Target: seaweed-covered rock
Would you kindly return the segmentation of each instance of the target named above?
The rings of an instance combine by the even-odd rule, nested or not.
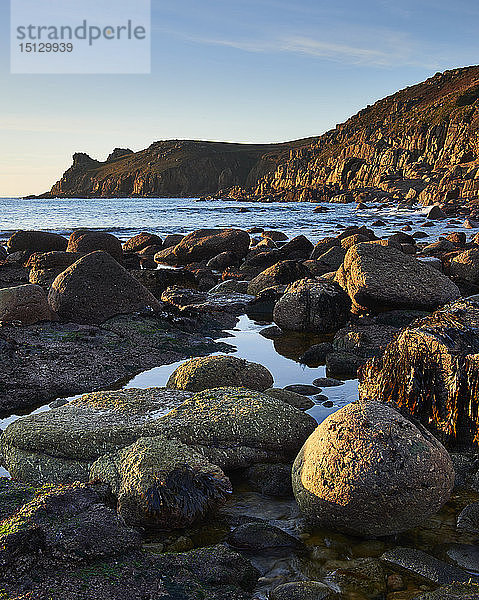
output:
[[[33,252],[39,252],[62,251],[66,249],[68,241],[60,235],[48,232],[38,231],[31,231],[19,230],[12,235],[7,242],[7,248],[9,253],[12,253],[25,250]]]
[[[273,378],[270,372],[264,366],[231,356],[224,355],[194,358],[187,361],[178,367],[171,375],[167,383],[167,388],[180,389],[197,392],[212,388],[223,387],[243,387],[253,390],[262,391],[272,386]]]
[[[49,292],[49,304],[61,319],[75,322],[88,324],[101,323],[118,314],[132,313],[144,310],[148,308],[157,311],[161,311],[161,305],[158,301],[146,288],[115,260],[108,253],[101,251],[95,251],[79,259],[59,275],[53,282]]]
[[[0,289],[0,322],[8,323],[17,322],[23,325],[28,325],[43,321],[48,321],[52,319],[52,312],[49,306],[47,296],[43,288],[37,285],[29,284],[24,285]]]
[[[336,276],[336,281],[346,290],[356,308],[379,312],[392,309],[417,309],[432,310],[460,297],[460,290],[450,279],[435,269],[392,247],[386,247],[372,243],[362,243],[349,248],[343,263]]]
[[[224,503],[232,489],[229,481],[219,467],[208,462],[202,455],[174,439],[169,440],[160,436],[139,439],[134,444],[115,453],[103,455],[92,465],[90,476],[92,480],[108,483],[117,499],[118,511],[128,524],[153,525],[164,530],[187,527]]]
[[[195,394],[186,391],[161,388],[151,388],[144,390],[127,389],[115,392],[100,392],[87,394],[68,404],[50,411],[21,418],[9,426],[0,440],[5,464],[13,477],[24,482],[67,482],[88,480],[90,465],[104,454],[125,448],[143,437],[165,436],[169,439],[176,439],[198,451],[211,462],[225,469],[246,468],[256,463],[273,462],[286,462],[292,459],[315,426],[315,419],[281,401],[260,393],[242,388],[218,388]]]
[[[416,597],[416,600],[479,600],[479,588],[477,584],[462,584],[458,583],[440,587],[440,588],[434,591],[422,594]]]
[[[143,390],[134,389],[86,394],[67,404],[46,412],[30,415],[17,420],[7,428],[1,439],[4,462],[12,476],[21,481],[36,483],[54,482],[65,483],[88,479],[90,465],[103,454],[115,451],[130,445],[140,438],[156,434],[155,423],[170,410],[179,405],[192,395],[188,392],[161,388],[151,388]]]
[[[359,392],[361,398],[372,398],[379,401],[395,403],[412,414],[450,446],[469,446],[477,442],[479,435],[479,369],[479,296],[455,302],[422,319],[416,321],[402,331],[387,347],[382,357],[370,361],[361,368],[359,375]]]
[[[314,430],[316,423],[312,417],[279,400],[262,393],[241,388],[224,387],[206,390],[196,394],[160,420],[161,433],[169,438],[176,438],[197,450],[213,463],[225,470],[245,468],[257,463],[272,462],[286,462],[294,457],[308,435]]]
[[[101,497],[93,487],[81,483],[64,487],[48,487],[38,490],[30,501],[24,505],[13,515],[1,522],[0,530],[0,565],[5,569],[14,571],[19,566],[25,567],[25,561],[34,562],[40,554],[47,555],[59,561],[82,560],[110,556],[140,549],[142,537],[135,531],[127,527],[121,516],[103,504]]]
[[[248,294],[257,295],[262,291],[268,288],[279,285],[287,285],[297,280],[302,279],[308,275],[308,269],[298,262],[289,260],[278,262],[265,270],[251,280],[248,286]]]
[[[440,443],[425,430],[421,430],[392,408],[377,402],[357,403],[349,405],[331,415],[321,423],[305,443],[295,461],[293,468],[293,488],[299,507],[308,520],[319,525],[359,535],[390,535],[419,525],[427,516],[435,513],[449,498],[454,482],[454,472],[449,455]]]
[[[289,285],[284,294],[276,304],[273,313],[273,320],[281,329],[286,330],[305,332],[323,333],[335,331],[345,325],[350,314],[351,302],[348,296],[337,283],[324,280],[302,279]]]

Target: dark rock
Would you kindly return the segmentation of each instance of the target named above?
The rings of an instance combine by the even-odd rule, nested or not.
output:
[[[230,251],[226,251],[217,255],[209,260],[206,267],[216,270],[222,270],[228,267],[239,264],[241,260],[240,256],[234,252]]]
[[[385,564],[406,574],[419,580],[438,585],[446,585],[456,583],[466,583],[476,579],[464,571],[442,561],[420,550],[409,548],[397,547],[392,550],[388,551],[381,556],[381,561]]]
[[[334,352],[327,355],[326,360],[327,375],[347,379],[355,379],[357,376],[358,369],[366,362],[355,354],[348,352]]]
[[[281,260],[303,260],[309,258],[313,249],[313,244],[303,235],[299,235],[292,239],[281,247],[280,253]]]
[[[277,527],[264,523],[247,523],[235,528],[228,537],[228,543],[235,548],[245,550],[255,551],[276,548],[289,548],[298,550],[303,548],[303,543],[299,539],[294,537]]]
[[[96,251],[103,251],[111,255],[116,261],[121,261],[123,254],[122,246],[120,240],[114,236],[105,232],[91,231],[83,229],[78,229],[71,234],[68,243],[67,252],[77,252],[87,254]]]
[[[293,392],[300,395],[307,396],[321,393],[321,389],[313,385],[301,384],[292,384],[284,387],[285,390]]]
[[[160,237],[154,234],[143,232],[131,238],[123,244],[123,252],[139,252],[150,246],[159,246],[157,251],[161,250],[162,244],[163,243]]]
[[[67,246],[67,240],[63,237],[57,234],[39,231],[25,231],[21,230],[14,233],[7,242],[7,249],[10,254],[19,251],[27,250],[33,252],[48,252],[57,250],[64,251]]]
[[[316,366],[320,365],[325,364],[326,356],[333,351],[333,347],[331,343],[327,342],[323,342],[312,346],[299,358],[300,363],[309,366]]]
[[[245,473],[247,479],[252,488],[262,494],[275,497],[292,497],[291,470],[291,464],[257,464],[249,468]]]
[[[130,273],[136,279],[159,300],[165,290],[171,286],[178,286],[184,289],[196,289],[197,285],[196,279],[193,273],[185,269],[170,269],[161,267],[153,271],[141,270],[131,270]]]
[[[337,283],[323,280],[302,279],[289,285],[284,294],[275,305],[273,313],[273,320],[283,330],[301,331],[319,333],[324,333],[334,331],[344,326],[350,315],[351,302],[348,296]]]
[[[264,389],[264,393],[272,397],[282,401],[300,410],[307,410],[313,407],[314,403],[308,397],[302,394],[297,393],[288,389],[274,388],[269,388],[265,390]]]
[[[52,320],[53,316],[52,312],[49,306],[47,296],[43,288],[37,285],[28,284],[19,286],[0,289],[0,322],[5,323],[19,323],[23,325],[28,325],[43,321],[47,321]]]
[[[54,280],[49,293],[48,300],[51,308],[64,320],[69,320],[79,323],[101,323],[115,315],[147,310],[160,311],[162,306],[155,297],[106,252],[96,251],[83,257],[69,267]]]
[[[322,388],[325,387],[331,387],[340,386],[344,384],[344,382],[333,378],[323,377],[325,378],[318,378],[313,381],[313,385],[315,385]]]

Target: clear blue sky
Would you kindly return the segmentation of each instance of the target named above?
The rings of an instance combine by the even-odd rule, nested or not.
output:
[[[320,134],[368,104],[399,89],[422,80],[440,70],[478,63],[479,5],[476,0],[341,0],[153,0],[153,54],[151,75],[44,76],[40,75],[9,75],[9,0],[0,0],[0,196],[14,196],[47,191],[71,163],[71,155],[78,150],[103,160],[114,147],[128,147],[138,151],[158,139],[179,138],[258,142],[280,141]]]

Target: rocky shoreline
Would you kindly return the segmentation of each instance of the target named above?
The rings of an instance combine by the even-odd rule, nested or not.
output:
[[[204,229],[163,239],[145,232],[123,243],[111,234],[87,230],[74,230],[69,239],[47,232],[17,231],[0,252],[0,412],[7,416],[59,399],[50,410],[15,419],[0,436],[1,462],[13,479],[0,478],[0,589],[6,599],[203,599],[458,600],[479,598],[479,496],[477,360],[479,349],[479,237],[449,232],[445,216],[436,210],[424,217],[424,224],[442,218],[445,233],[434,243],[422,242],[422,231],[407,226],[384,239],[368,227],[349,227],[314,244],[303,235],[290,239],[279,230]],[[261,335],[289,344],[286,334],[316,340],[306,347],[300,362],[315,367],[326,365],[326,374],[305,385],[274,386],[274,376],[265,366],[227,354],[234,348],[219,341],[244,312],[267,325]],[[319,424],[306,412],[316,403],[328,403],[327,388],[359,377],[359,396]],[[165,387],[121,389],[121,382],[144,370],[190,357],[173,371]],[[61,398],[84,394],[66,403]]]

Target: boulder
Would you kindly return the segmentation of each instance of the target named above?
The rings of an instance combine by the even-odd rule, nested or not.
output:
[[[273,313],[273,320],[281,329],[286,330],[302,332],[325,333],[335,331],[345,325],[350,314],[351,302],[348,296],[338,284],[331,281],[311,279],[302,279],[289,285],[284,294],[276,304]]]
[[[200,229],[189,234],[182,239],[171,251],[168,255],[168,262],[179,265],[184,265],[195,262],[199,262],[210,259],[223,252],[230,251],[241,257],[245,256],[248,251],[250,243],[250,235],[244,231],[236,229]],[[155,260],[159,261],[157,257],[163,257],[161,252],[155,256]]]
[[[155,297],[134,277],[106,252],[97,251],[84,256],[60,274],[53,282],[48,297],[49,304],[62,320],[67,320],[79,323],[90,324],[101,323],[115,315],[147,310],[161,311],[161,305]]]
[[[27,267],[30,267],[29,278],[29,282],[33,284],[37,284],[42,286],[48,288],[57,276],[81,257],[82,254],[59,251],[54,251],[45,253],[35,253],[30,256],[26,264]]]
[[[112,454],[105,454],[92,465],[90,472],[90,478],[95,481],[100,481],[108,484],[117,500],[117,510],[128,524],[152,526],[165,530],[188,527],[225,503],[232,490],[230,481],[218,467],[210,463],[200,454],[175,439],[169,439],[159,436],[140,439],[130,446]]]
[[[197,392],[218,387],[244,387],[252,390],[263,391],[272,386],[274,381],[272,375],[264,366],[231,356],[214,356],[200,357],[188,360],[178,367],[170,376],[167,383],[168,388],[185,390]]]
[[[382,357],[374,359],[362,367],[359,374],[359,393],[361,398],[372,398],[384,402],[391,402],[408,411],[434,432],[448,447],[468,447],[475,446],[479,437],[479,399],[476,390],[479,383],[479,297],[477,296],[455,302],[422,319],[417,320],[403,330],[386,348]]]
[[[221,271],[230,266],[237,265],[241,262],[241,257],[237,253],[230,251],[225,251],[210,259],[207,264],[207,267],[211,269]]]
[[[241,468],[246,468],[258,463],[273,462],[288,462],[295,455],[306,438],[314,429],[316,423],[312,417],[281,401],[262,393],[241,388],[224,387],[206,390],[196,394],[161,419],[162,434],[169,438],[176,438],[201,452],[206,458],[226,471]]]
[[[0,289],[0,322],[7,323],[18,322],[24,325],[28,325],[43,321],[47,321],[52,320],[52,312],[49,306],[47,296],[43,288],[37,285],[29,284]]]
[[[2,523],[0,530],[0,566],[2,566],[2,576],[7,571],[25,568],[28,564],[32,566],[43,557],[66,563],[70,561],[101,559],[141,549],[141,537],[139,533],[126,526],[122,518],[102,503],[102,494],[96,491],[96,486],[77,484],[64,487],[46,487],[37,491],[35,497]]]
[[[194,394],[190,392],[160,388],[151,388],[144,390],[127,389],[115,392],[100,392],[89,394],[53,410],[21,418],[8,426],[0,441],[5,466],[14,478],[26,482],[69,482],[88,479],[89,470],[93,462],[106,453],[112,453],[131,445],[140,438],[162,436],[171,439],[176,439],[198,451],[208,460],[223,469],[246,468],[256,463],[285,462],[292,459],[308,435],[314,430],[315,422],[313,418],[281,401],[261,393],[241,388],[218,388]]]
[[[424,429],[420,429],[394,409],[377,402],[354,402],[326,418],[307,440],[294,462],[292,479],[295,497],[302,512],[309,521],[318,525],[356,535],[371,536],[391,535],[420,525],[427,517],[436,513],[449,498],[454,484],[454,472],[449,455],[442,445]]]
[[[340,241],[334,237],[325,237],[317,242],[312,251],[310,257],[311,260],[316,260],[330,249],[333,247],[340,245]]]
[[[130,445],[140,438],[155,435],[157,420],[193,395],[188,392],[161,388],[133,389],[97,392],[86,394],[58,408],[24,417],[11,424],[0,439],[0,452],[12,477],[21,481],[37,484],[54,482],[63,483],[88,480],[90,465],[105,453],[111,453]]]
[[[263,391],[265,394],[282,401],[298,409],[303,410],[308,410],[314,406],[314,403],[311,399],[304,395],[287,389],[275,388],[269,388]]]
[[[170,234],[165,237],[165,238],[163,242],[163,248],[166,249],[172,247],[174,247],[180,243],[184,237],[184,235],[180,234]]]
[[[262,238],[267,238],[271,239],[276,242],[288,241],[288,236],[284,233],[280,231],[274,230],[263,231],[264,231],[260,232]]]
[[[282,584],[274,588],[269,596],[270,600],[330,600],[336,595],[333,590],[323,583],[315,581],[299,581]]]
[[[77,252],[85,254],[91,253],[95,251],[102,251],[111,255],[115,260],[120,261],[123,255],[122,245],[119,239],[112,235],[104,232],[80,229],[74,231],[70,236],[68,241],[67,252]]]
[[[345,248],[338,246],[334,246],[323,254],[319,256],[316,260],[317,266],[321,269],[323,273],[327,273],[337,271],[342,264],[347,252]]]
[[[479,248],[473,248],[454,257],[450,263],[450,272],[451,276],[475,285],[479,285]]]
[[[7,249],[10,254],[20,251],[42,252],[59,251],[64,251],[68,243],[65,238],[57,234],[40,231],[29,231],[19,230],[12,235],[7,242]]]
[[[393,309],[417,309],[432,310],[460,297],[460,290],[449,278],[430,266],[413,258],[392,247],[385,247],[371,243],[361,243],[349,249],[335,279],[347,292],[356,308],[378,312]]]
[[[155,251],[160,251],[163,243],[161,238],[157,235],[146,232],[141,233],[136,235],[123,244],[123,252],[139,252],[143,250],[149,246],[158,246],[158,249]]]
[[[428,209],[426,213],[426,217],[429,219],[434,220],[441,220],[446,218],[447,216],[443,211],[439,205],[434,205]]]
[[[314,247],[312,243],[303,235],[300,235],[295,237],[281,247],[279,254],[282,260],[304,260],[310,257]]]
[[[280,261],[263,271],[257,276],[251,280],[248,286],[248,294],[257,295],[263,290],[278,285],[287,285],[302,278],[306,277],[308,273],[307,268],[300,263],[288,260],[289,261]]]

